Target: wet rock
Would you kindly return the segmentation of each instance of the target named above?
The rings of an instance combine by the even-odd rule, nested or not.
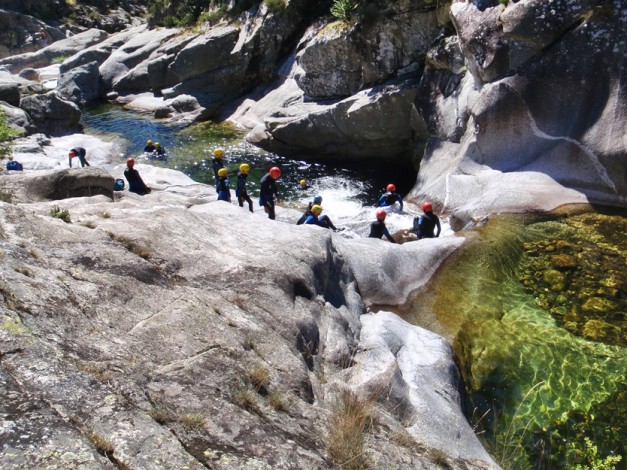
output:
[[[604,339],[609,336],[615,335],[620,332],[618,328],[605,322],[601,320],[596,319],[592,319],[587,321],[583,327],[582,332],[586,338],[591,339],[595,341],[599,341]]]
[[[616,304],[613,302],[607,299],[599,297],[589,297],[583,304],[581,308],[585,312],[595,313],[600,314],[607,313],[612,310],[616,309]]]
[[[15,107],[19,107],[20,97],[19,88],[16,83],[2,83],[0,86],[0,101],[3,101],[10,105]]]
[[[552,255],[550,258],[551,263],[555,268],[563,270],[572,270],[576,269],[578,265],[577,260],[574,256],[569,255],[565,254],[559,254],[557,255]]]
[[[543,279],[549,286],[552,291],[563,291],[565,284],[565,278],[564,274],[558,271],[554,270],[549,270],[544,273]]]

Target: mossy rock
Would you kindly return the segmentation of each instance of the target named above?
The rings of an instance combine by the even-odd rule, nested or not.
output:
[[[589,297],[580,308],[585,312],[594,313],[606,313],[616,309],[616,304],[610,300],[600,297]]]
[[[574,256],[566,254],[560,254],[556,255],[552,255],[550,259],[552,266],[558,269],[565,270],[572,270],[576,269],[578,264],[577,260]]]

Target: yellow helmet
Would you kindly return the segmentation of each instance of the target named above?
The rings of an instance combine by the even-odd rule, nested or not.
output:
[[[218,171],[218,176],[221,177],[226,177],[228,173],[226,168],[220,168]]]
[[[152,145],[153,141],[152,143],[152,140],[148,140],[147,143],[147,145]]]
[[[323,209],[320,205],[314,204],[311,208],[311,212],[316,216],[317,216],[321,213]]]
[[[154,145],[156,146],[154,147],[160,147],[160,143],[158,142],[157,141]]]
[[[220,158],[222,157],[224,152],[223,151],[221,148],[217,148],[213,150],[213,154],[216,158]]]
[[[300,186],[304,187],[305,185],[306,187],[307,183],[305,179],[301,179],[299,182]]]
[[[239,170],[243,173],[247,175],[250,170],[250,165],[246,163],[244,163],[239,166]]]

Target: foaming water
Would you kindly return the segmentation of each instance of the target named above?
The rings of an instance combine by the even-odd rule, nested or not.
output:
[[[122,164],[127,157],[133,156],[136,160],[181,171],[196,181],[214,185],[214,177],[211,165],[213,148],[221,147],[225,154],[224,162],[229,173],[232,188],[240,163],[249,163],[251,167],[247,186],[253,197],[258,194],[259,181],[271,166],[280,166],[283,174],[278,182],[281,205],[302,211],[317,193],[323,197],[323,213],[330,217],[336,226],[344,228],[343,236],[350,237],[368,236],[369,224],[376,218],[374,205],[389,182],[394,182],[402,194],[408,192],[415,182],[415,174],[405,169],[401,170],[384,165],[369,164],[352,167],[339,163],[318,163],[295,159],[290,159],[256,148],[243,140],[243,134],[227,126],[201,124],[189,127],[156,120],[149,116],[125,110],[117,106],[101,105],[86,109],[82,119],[86,133],[97,135],[110,142],[108,164]],[[386,223],[391,232],[411,228],[414,214],[398,213],[391,208]],[[166,161],[150,160],[142,152],[148,139],[158,142],[166,149],[168,157]],[[303,190],[299,186],[300,179],[305,179],[309,187]],[[98,150],[88,149],[89,155]]]

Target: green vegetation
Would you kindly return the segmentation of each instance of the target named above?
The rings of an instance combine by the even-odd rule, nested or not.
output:
[[[224,19],[229,20],[235,18],[242,12],[259,5],[262,0],[234,0],[230,1],[224,0],[153,0],[148,7],[148,21],[151,26],[160,25],[171,27],[192,27],[201,23],[215,24]],[[285,5],[285,0],[267,0],[266,3],[271,11],[280,11]]]
[[[181,416],[179,421],[187,430],[192,431],[198,431],[204,428],[205,424],[204,416],[200,413],[189,413]]]
[[[281,12],[285,9],[286,5],[286,0],[263,0],[263,1],[266,5],[269,11],[274,12]]]
[[[232,140],[241,139],[243,135],[242,131],[230,123],[226,122],[217,123],[208,121],[189,127],[181,131],[180,134],[186,136],[206,140],[218,141],[223,139],[226,140]]]
[[[330,11],[332,15],[340,20],[347,22],[351,21],[354,13],[357,6],[357,0],[334,0],[333,4],[331,7]]]
[[[18,136],[18,132],[10,127],[4,110],[0,109],[0,159],[9,158],[12,150],[11,145],[12,141]]]
[[[585,444],[585,448],[583,452],[583,464],[578,464],[573,468],[576,470],[584,470],[588,469],[595,470],[613,470],[623,458],[620,456],[614,455],[601,458],[598,454],[597,446],[587,437],[584,438]]]
[[[71,223],[71,217],[69,211],[66,209],[62,209],[58,207],[60,206],[54,205],[50,210],[50,216],[56,218],[58,218],[62,220],[66,223]]]
[[[60,64],[64,62],[68,57],[63,55],[62,56],[58,56],[54,58],[51,60],[51,64]]]

